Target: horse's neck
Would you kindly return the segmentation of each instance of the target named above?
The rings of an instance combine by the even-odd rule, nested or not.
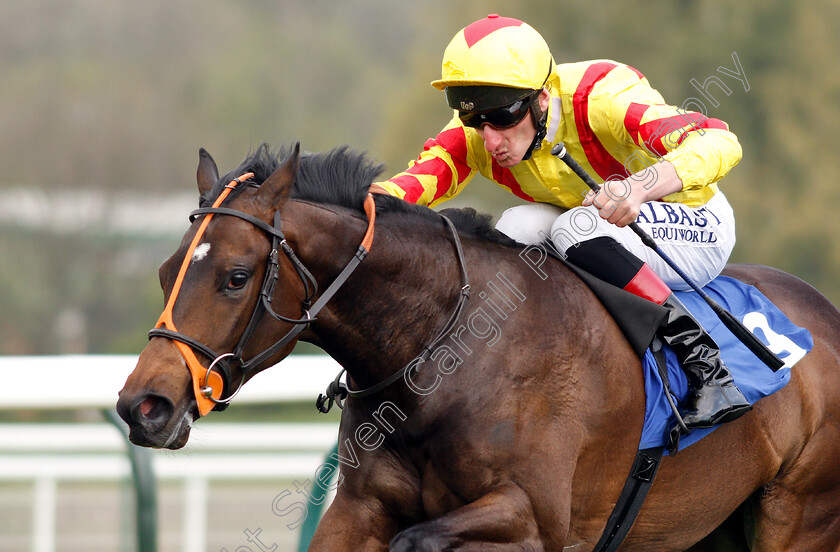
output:
[[[462,278],[454,247],[442,224],[439,231],[421,235],[412,235],[409,227],[392,218],[389,222],[378,222],[370,253],[340,290],[318,315],[318,323],[304,337],[318,345],[345,367],[359,386],[373,385],[387,377],[416,357],[444,326],[457,304]],[[321,243],[308,254],[313,257],[304,261],[316,268],[323,285],[328,285],[342,269],[359,242],[365,229],[362,221],[354,217],[338,217],[322,212],[322,217],[309,218],[311,224],[324,225],[323,229],[312,228],[312,235]],[[320,242],[327,237],[334,243]],[[326,259],[323,251],[333,252]]]
[[[423,247],[409,249],[394,240],[380,244],[380,251],[374,250],[361,266],[355,279],[345,292],[336,297],[330,311],[336,322],[330,329],[332,350],[327,351],[345,366],[359,384],[366,386],[377,383],[408,363],[433,341],[455,308],[461,284],[454,253],[450,252],[451,258],[443,262],[439,255]]]
[[[431,389],[436,379],[444,377],[458,354],[465,365],[458,369],[457,385],[441,385],[432,398],[436,402],[457,402],[464,391],[484,385],[500,388],[528,383],[553,388],[558,396],[565,395],[565,388],[584,381],[594,389],[605,389],[611,374],[625,368],[626,361],[597,350],[599,346],[623,339],[585,285],[560,265],[542,266],[549,274],[538,274],[520,258],[519,251],[465,239],[463,244],[472,290],[471,298],[447,339],[434,349],[431,360],[413,374],[418,388]],[[350,373],[354,390],[376,385],[414,361],[432,342],[455,311],[462,285],[462,276],[452,239],[442,224],[438,229],[419,230],[409,222],[403,223],[393,217],[381,217],[370,254],[320,314],[306,337],[335,358]],[[326,285],[339,273],[362,238],[366,224],[358,218],[336,213],[319,222],[323,227],[307,229],[307,235],[314,236],[318,246],[307,248],[306,266],[315,267]],[[407,404],[431,399],[400,381],[375,398]]]

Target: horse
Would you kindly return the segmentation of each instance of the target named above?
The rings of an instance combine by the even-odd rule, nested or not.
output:
[[[222,179],[211,156],[201,149],[197,177],[201,207],[178,249],[158,270],[168,308],[120,393],[116,409],[129,426],[132,443],[175,450],[187,442],[192,422],[212,409],[220,409],[248,378],[287,357],[298,339],[317,345],[343,366],[351,395],[344,401],[339,433],[341,467],[333,499],[311,542],[310,551],[586,551],[596,544],[636,454],[642,427],[644,395],[640,359],[591,290],[561,262],[545,262],[539,275],[520,256],[523,247],[495,231],[489,217],[468,209],[435,211],[380,194],[371,200],[367,190],[383,167],[346,147],[322,153],[300,155],[298,146],[272,149],[262,145]],[[810,329],[815,347],[794,368],[785,388],[757,403],[753,410],[661,463],[658,476],[621,550],[705,552],[725,541],[731,550],[771,551],[840,551],[840,313],[823,295],[805,282],[771,267],[731,264],[724,273],[757,287],[798,325]],[[311,306],[329,292],[316,315]]]

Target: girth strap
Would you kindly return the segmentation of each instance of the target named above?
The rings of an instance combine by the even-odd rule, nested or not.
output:
[[[600,539],[593,552],[614,552],[621,544],[629,532],[642,506],[659,468],[665,447],[659,446],[637,451],[632,468]],[[650,345],[672,409],[680,420],[678,410],[671,396],[671,390],[666,367],[666,362],[662,349],[662,343],[656,335]],[[673,455],[676,450],[668,450]]]
[[[661,446],[637,451],[632,468],[614,508],[609,518],[603,533],[593,552],[615,552],[629,532],[642,506],[658,470],[664,450]]]

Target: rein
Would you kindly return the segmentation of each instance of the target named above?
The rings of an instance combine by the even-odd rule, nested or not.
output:
[[[368,227],[361,243],[354,255],[341,272],[315,303],[310,304],[317,292],[317,281],[295,254],[282,231],[279,211],[275,212],[273,226],[243,211],[219,207],[236,186],[253,177],[253,173],[246,173],[229,183],[211,207],[197,209],[189,215],[192,222],[199,216],[205,216],[187,251],[168,302],[154,329],[149,331],[149,338],[161,337],[173,340],[186,363],[191,374],[199,415],[204,416],[218,406],[225,407],[235,397],[250,374],[257,371],[257,367],[270,358],[287,345],[305,329],[369,253],[373,241],[375,218],[375,203],[369,193],[363,206],[368,218]],[[256,305],[246,328],[232,352],[220,354],[199,341],[178,331],[174,323],[172,312],[194,252],[211,219],[215,214],[234,216],[251,223],[271,236],[272,248],[267,260],[267,269]],[[305,295],[301,305],[302,317],[298,319],[287,318],[276,313],[271,304],[274,288],[279,277],[279,254],[281,250],[291,262],[304,285]],[[259,323],[264,311],[277,320],[296,325],[279,340],[247,361],[243,361],[242,356],[246,345]],[[239,384],[233,392],[222,398],[225,385],[233,380],[231,364],[238,364],[242,372]],[[196,359],[195,350],[212,360],[207,369]]]
[[[408,370],[417,364],[418,359],[426,361],[438,344],[447,337],[457,322],[470,295],[471,288],[462,246],[458,233],[452,222],[445,215],[440,215],[446,223],[452,234],[460,269],[462,276],[462,283],[457,304],[452,314],[446,324],[429,345],[425,347],[420,354],[399,370],[384,380],[370,387],[360,390],[352,390],[340,380],[346,370],[342,369],[334,380],[328,387],[325,394],[320,394],[316,402],[316,406],[321,413],[328,413],[334,403],[343,409],[343,400],[348,397],[357,398],[367,397],[384,389],[403,378]]]

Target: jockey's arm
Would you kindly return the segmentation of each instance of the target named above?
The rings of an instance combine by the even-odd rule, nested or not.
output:
[[[424,151],[414,160],[410,162],[406,170],[387,180],[374,183],[371,187],[371,193],[382,193],[402,198],[408,202],[428,206],[433,206],[457,195],[473,177],[477,170],[469,160],[471,155],[464,128],[455,117],[446,128],[434,138],[427,140],[424,146]]]
[[[700,189],[711,186],[722,178],[740,161],[742,152],[737,138],[724,121],[707,117],[701,113],[687,111],[665,104],[660,94],[643,80],[608,99],[610,130],[617,139],[632,145],[657,158],[657,162],[623,180],[606,183],[599,194],[589,193],[583,205],[596,204],[603,218],[619,226],[625,226],[636,219],[642,203],[657,200],[681,202],[680,192]]]
[[[397,194],[393,193],[393,190],[389,190],[386,186],[388,182],[375,182],[371,184],[369,189],[369,193],[374,194],[389,195],[393,195],[398,197]]]

